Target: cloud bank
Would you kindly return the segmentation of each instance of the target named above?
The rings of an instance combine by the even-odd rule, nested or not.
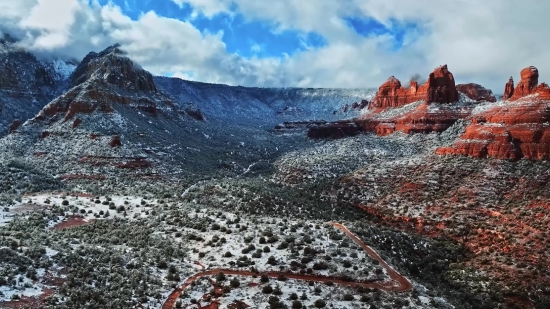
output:
[[[207,82],[249,86],[302,87],[377,87],[392,74],[405,83],[414,74],[419,72],[423,81],[437,65],[447,64],[458,82],[476,82],[493,89],[494,93],[501,93],[510,74],[518,80],[520,69],[530,65],[538,66],[542,80],[550,82],[550,40],[545,39],[550,27],[544,15],[550,10],[550,2],[530,0],[522,2],[505,0],[495,1],[460,0],[450,1],[417,0],[413,2],[402,0],[285,0],[271,1],[245,0],[153,0],[169,1],[192,10],[192,14],[181,18],[165,17],[153,10],[144,11],[136,18],[131,18],[123,5],[119,6],[113,2],[101,3],[96,0],[18,0],[0,2],[0,30],[17,36],[25,48],[48,55],[62,55],[80,59],[91,50],[98,51],[115,43],[121,43],[132,59],[154,74],[176,76]],[[262,22],[275,34],[293,31],[303,41],[301,50],[290,50],[285,55],[247,56],[229,51],[224,40],[224,30],[216,31],[201,30],[196,21],[213,19],[217,16],[225,16],[230,20],[240,15],[247,22]],[[324,38],[325,44],[311,46],[305,38],[312,33]],[[248,49],[255,51],[271,49],[269,43],[260,45],[252,44]],[[246,31],[234,30],[233,36],[247,36]],[[360,28],[352,26],[350,19],[367,26]]]

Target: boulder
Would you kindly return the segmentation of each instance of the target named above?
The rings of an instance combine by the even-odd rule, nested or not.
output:
[[[496,98],[490,89],[487,89],[480,85],[475,83],[469,83],[467,84],[462,84],[456,85],[457,90],[467,96],[471,99],[480,102],[484,101],[491,102],[496,102]]]

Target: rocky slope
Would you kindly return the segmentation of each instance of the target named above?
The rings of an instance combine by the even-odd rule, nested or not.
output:
[[[0,39],[0,136],[7,134],[9,128],[14,121],[18,120],[12,128],[35,116],[46,104],[63,91],[67,84],[67,77],[75,66],[74,62],[57,59],[41,60],[31,53],[17,46],[17,41],[9,35],[3,35]]]

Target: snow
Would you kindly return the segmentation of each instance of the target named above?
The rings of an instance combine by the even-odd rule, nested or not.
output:
[[[0,286],[0,301],[10,301],[14,295],[30,297],[38,296],[42,294],[42,288],[36,284],[33,283],[33,281],[25,276],[20,275],[16,275],[14,279],[17,283],[14,287],[6,286]]]
[[[60,59],[56,59],[52,61],[52,62],[54,69],[63,79],[68,79],[72,73],[73,73],[76,68],[76,65],[65,61]]]

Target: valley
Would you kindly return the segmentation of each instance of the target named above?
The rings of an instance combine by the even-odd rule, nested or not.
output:
[[[5,134],[0,140],[0,308],[363,308],[547,308],[550,303],[549,242],[549,98],[550,88],[544,83],[538,84],[538,70],[532,66],[520,71],[521,79],[515,88],[511,79],[502,98],[476,83],[456,85],[447,65],[436,67],[423,84],[412,80],[406,89],[393,75],[377,89],[259,88],[219,85],[155,76],[134,63],[118,43],[100,52],[90,52],[83,60],[50,66],[18,50],[3,40],[8,65],[33,63],[32,68],[44,73],[43,79],[25,81],[47,91],[26,116],[16,110],[0,114]],[[26,105],[28,97],[21,95],[2,100],[5,110]],[[0,80],[4,92],[21,86]]]

